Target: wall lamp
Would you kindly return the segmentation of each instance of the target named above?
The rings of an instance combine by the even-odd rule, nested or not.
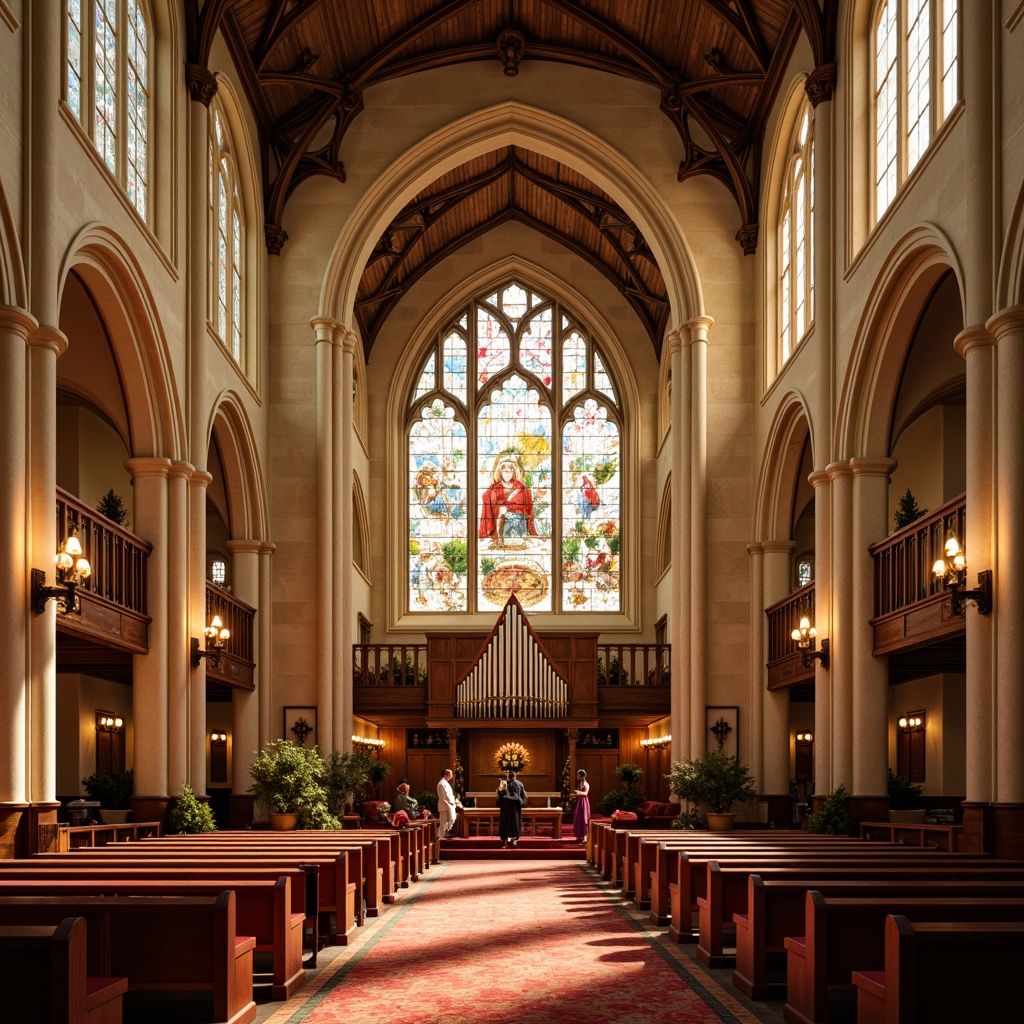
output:
[[[795,737],[797,743],[805,744],[809,744],[813,742],[813,733],[809,731],[804,732],[797,732]]]
[[[963,615],[967,601],[974,601],[979,614],[988,614],[992,605],[992,574],[989,569],[978,573],[978,589],[972,590],[965,589],[967,582],[967,566],[965,553],[961,548],[954,532],[951,531],[945,543],[945,557],[939,559],[934,563],[933,570],[935,577],[942,580],[946,589],[950,591],[950,607],[952,615]]]
[[[101,713],[98,718],[97,723],[97,730],[105,732],[119,732],[123,727],[123,720],[120,716],[116,716],[106,713]]]
[[[209,626],[203,631],[206,638],[206,650],[201,650],[199,641],[196,637],[191,638],[191,662],[192,668],[198,668],[203,658],[208,658],[210,668],[219,669],[221,654],[230,636],[230,631],[224,627],[220,616],[214,615]]]
[[[793,629],[791,637],[801,652],[801,663],[803,668],[809,668],[815,659],[820,660],[823,669],[827,670],[829,663],[829,640],[826,638],[821,641],[820,649],[814,649],[817,633],[808,616],[803,614],[800,619],[798,628]]]
[[[351,739],[354,746],[362,746],[377,749],[381,749],[386,745],[386,741],[378,738],[365,737],[353,735]]]
[[[210,733],[210,740],[211,744],[225,744],[227,741],[227,735],[225,731],[215,730]]]
[[[671,735],[661,736],[662,737],[646,738],[640,740],[640,746],[649,749],[661,749],[670,746],[672,739]]]
[[[44,570],[31,569],[31,597],[33,610],[38,614],[44,614],[47,601],[56,599],[58,612],[67,614],[80,610],[76,590],[91,574],[91,565],[84,556],[81,544],[77,536],[77,528],[73,527],[69,535],[57,552],[55,559],[57,586],[46,586],[46,576]]]
[[[923,732],[925,728],[923,718],[918,714],[913,715],[908,714],[901,717],[898,721],[898,725],[901,730],[906,733]]]

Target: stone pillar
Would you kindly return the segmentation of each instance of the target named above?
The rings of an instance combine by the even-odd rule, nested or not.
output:
[[[151,543],[152,549],[148,561],[148,612],[152,619],[149,632],[149,653],[133,655],[133,712],[135,731],[135,795],[132,808],[158,806],[169,797],[168,771],[168,634],[168,478],[173,464],[166,457],[130,458],[124,463],[132,478],[135,532]],[[184,716],[188,709],[180,708],[177,713]]]
[[[188,716],[184,712],[189,702],[190,668],[189,601],[189,483],[193,468],[187,463],[174,462],[169,469],[167,481],[168,512],[167,517],[167,676],[168,683],[167,712],[167,743],[168,747],[167,780],[170,795],[180,795],[182,785],[189,779],[188,738]]]
[[[700,316],[690,320],[691,387],[690,450],[691,454],[690,557],[687,567],[689,571],[691,648],[690,653],[691,735],[690,746],[696,756],[703,754],[707,744],[705,713],[707,686],[707,591],[707,350],[708,332],[714,321],[711,317]]]
[[[819,471],[811,474],[809,480],[815,492],[815,627],[822,638],[829,638],[830,648],[834,649],[831,608],[831,481],[827,472]],[[831,754],[832,734],[832,673],[824,669],[819,660],[815,660],[815,728],[814,782],[816,793],[829,795],[838,783],[833,783]]]
[[[317,317],[310,322],[316,333],[317,404],[316,413],[317,510],[317,545],[315,603],[316,625],[316,666],[318,721],[318,743],[322,750],[329,752],[342,747],[336,745],[333,726],[335,608],[334,603],[334,577],[337,570],[338,553],[334,547],[334,412],[333,337],[339,325],[333,319]]]
[[[252,783],[249,767],[259,754],[259,697],[257,692],[236,688],[232,690],[233,726],[231,739],[232,761],[232,790],[234,796],[244,794]],[[265,613],[260,607],[260,552],[263,544],[256,540],[233,540],[228,542],[228,549],[232,556],[232,576],[235,596],[257,609],[254,624],[254,644],[258,644],[258,624],[263,621]]]
[[[259,699],[258,753],[272,737],[271,726],[271,674],[272,654],[271,633],[272,611],[272,557],[276,548],[274,544],[265,543],[260,547],[259,558],[260,613],[256,625],[256,638],[258,655],[255,676],[256,689]]]
[[[29,577],[31,566],[28,559],[28,470],[27,453],[28,423],[28,342],[37,325],[24,310],[0,306],[0,438],[0,512],[5,542],[0,548],[0,573],[6,584],[0,589],[0,630],[4,639],[0,646],[0,860],[27,853],[27,845],[16,843],[20,823],[28,798],[27,748],[25,724],[28,719],[28,649],[25,641],[29,634]],[[50,570],[53,556],[38,567]]]
[[[848,793],[853,792],[853,593],[853,571],[852,472],[849,463],[835,462],[826,467],[832,490],[832,527],[831,534],[832,608],[830,644],[831,710],[831,773],[832,789],[844,784]],[[819,792],[823,791],[816,781]]]
[[[753,725],[750,738],[749,763],[751,773],[757,782],[759,790],[763,789],[764,769],[764,750],[765,730],[758,724],[763,722],[765,695],[767,691],[767,654],[765,586],[764,545],[753,543],[747,545],[750,567],[750,680],[750,720]]]
[[[690,733],[691,705],[689,684],[690,676],[690,591],[687,571],[689,552],[687,518],[689,514],[690,488],[690,366],[688,349],[689,329],[684,334],[679,330],[670,332],[666,339],[670,361],[671,453],[671,584],[672,604],[669,627],[672,656],[671,673],[671,688],[673,759],[685,759],[691,756]]]
[[[874,566],[868,546],[888,536],[888,478],[897,464],[889,458],[853,458],[850,463],[853,478],[852,589],[853,635],[849,641],[853,647],[853,794],[858,797],[883,797],[887,802],[888,730],[888,658],[873,656]]]
[[[757,782],[758,791],[767,796],[788,796],[790,779],[789,734],[789,693],[787,689],[764,692],[763,712],[760,726],[763,732],[764,772]],[[791,540],[764,541],[764,588],[762,596],[762,607],[767,607],[786,596],[792,589],[792,561],[795,545]],[[759,728],[755,718],[753,727]]]
[[[204,647],[203,632],[208,624],[206,604],[206,534],[207,494],[213,475],[204,471],[195,471],[189,480],[189,590],[190,622],[189,637],[196,637]],[[206,660],[202,659],[198,667],[190,670],[187,713],[188,780],[196,795],[206,795],[208,740],[206,733]]]

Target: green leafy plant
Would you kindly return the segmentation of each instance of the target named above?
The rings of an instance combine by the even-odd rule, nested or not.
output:
[[[597,679],[598,685],[629,685],[629,672],[624,667],[620,668],[619,656],[612,654],[607,659],[599,657],[597,665]]]
[[[909,487],[901,497],[894,515],[895,530],[898,530],[910,524],[925,514],[928,510],[918,508],[916,501]]]
[[[248,788],[256,799],[283,813],[299,813],[305,807],[319,803],[326,805],[327,795],[323,784],[326,776],[326,767],[316,747],[304,748],[288,740],[278,739],[269,742],[250,767],[250,773],[254,783]]]
[[[846,811],[846,795],[845,786],[841,784],[824,800],[818,810],[807,816],[806,829],[808,833],[816,834],[848,836],[852,834],[854,826]]]
[[[644,797],[640,787],[640,782],[644,773],[640,766],[631,762],[625,762],[616,766],[615,773],[621,783],[620,787],[605,794],[598,805],[603,815],[611,815],[615,810],[630,811],[635,811],[643,801]]]
[[[81,780],[83,788],[92,799],[99,801],[102,808],[109,810],[121,810],[130,808],[134,787],[134,774],[132,770],[116,769],[107,769],[93,774]]]
[[[319,830],[338,830],[342,828],[342,822],[330,812],[326,804],[322,802],[312,804],[304,805],[301,810],[301,825],[302,829]]]
[[[890,768],[888,772],[888,781],[887,785],[891,808],[895,810],[906,810],[920,808],[921,802],[922,786],[912,783],[903,776],[896,773]]]
[[[347,752],[334,751],[325,761],[325,773],[324,786],[327,796],[327,808],[330,814],[339,818],[343,815],[347,806],[354,803],[355,799],[366,787],[370,778],[370,765],[377,762],[365,751]]]
[[[729,813],[735,803],[748,802],[757,795],[753,780],[748,767],[742,764],[737,756],[730,755],[720,748],[706,751],[702,759],[674,761],[669,775],[670,791],[697,807],[706,806],[712,813],[719,814]]]
[[[437,816],[438,806],[438,798],[436,792],[432,793],[426,789],[415,794],[414,798],[417,802],[421,810],[425,808],[431,811],[434,816]]]
[[[689,808],[681,811],[672,821],[670,825],[671,829],[688,830],[695,830],[701,827],[704,822],[703,816],[699,811]]]
[[[97,506],[97,511],[107,519],[119,525],[123,525],[127,519],[128,511],[121,497],[111,488],[103,497]]]
[[[171,832],[179,834],[198,834],[216,831],[216,825],[211,808],[208,803],[199,800],[188,783],[184,783],[181,792],[169,814],[169,821]]]

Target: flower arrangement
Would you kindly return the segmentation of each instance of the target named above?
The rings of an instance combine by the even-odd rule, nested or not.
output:
[[[517,772],[524,770],[529,764],[530,756],[528,750],[521,744],[514,742],[510,742],[501,745],[495,753],[494,760],[495,766],[502,771],[511,770]]]

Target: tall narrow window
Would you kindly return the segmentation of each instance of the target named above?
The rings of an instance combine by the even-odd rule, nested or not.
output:
[[[211,106],[210,163],[210,234],[212,246],[211,257],[211,321],[215,332],[237,363],[241,361],[243,325],[242,320],[242,256],[244,249],[244,222],[233,150],[223,113],[216,100]]]
[[[873,87],[873,158],[875,219],[883,215],[903,183],[918,164],[940,126],[955,106],[958,95],[958,0],[884,0],[876,6],[872,23]]]
[[[617,385],[593,337],[565,307],[517,282],[512,282],[457,311],[424,356],[410,398],[407,421],[409,574],[407,607],[411,611],[492,611],[501,608],[513,592],[524,606],[540,612],[619,611],[622,427]]]
[[[785,364],[813,321],[813,125],[811,104],[805,100],[788,147],[788,160],[778,229],[779,365]]]
[[[151,87],[150,52],[151,38],[149,10],[144,0],[67,0],[66,32],[67,52],[64,98],[106,165],[142,218],[149,218],[149,167],[147,139],[150,133]]]

